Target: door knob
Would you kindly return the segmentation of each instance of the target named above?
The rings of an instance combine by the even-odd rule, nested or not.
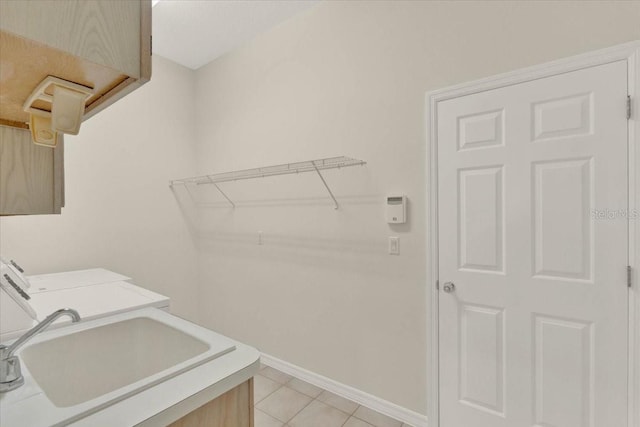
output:
[[[455,288],[455,286],[453,282],[446,282],[443,286],[443,288],[444,292],[449,293],[450,293],[454,292]]]

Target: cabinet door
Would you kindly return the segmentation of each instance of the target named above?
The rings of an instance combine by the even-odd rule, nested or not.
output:
[[[0,215],[49,214],[59,214],[64,203],[63,138],[60,133],[56,149],[38,146],[32,143],[30,131],[13,127],[0,126]]]
[[[253,377],[247,381],[239,385],[174,422],[167,427],[254,427],[253,398]]]

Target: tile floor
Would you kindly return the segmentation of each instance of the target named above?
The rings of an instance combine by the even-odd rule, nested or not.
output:
[[[411,427],[407,425],[367,408],[272,368],[263,365],[260,371],[254,378],[255,427]]]

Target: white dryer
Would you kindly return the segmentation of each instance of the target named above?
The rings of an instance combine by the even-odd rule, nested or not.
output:
[[[64,308],[72,308],[78,311],[83,320],[93,319],[146,307],[152,307],[169,311],[170,298],[129,283],[130,278],[114,272],[101,268],[38,275],[26,276],[20,267],[12,261],[0,260],[0,342],[16,338],[57,309]],[[50,327],[55,327],[70,321],[62,317]]]

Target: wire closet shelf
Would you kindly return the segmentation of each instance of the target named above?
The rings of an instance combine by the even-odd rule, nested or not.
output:
[[[341,168],[366,164],[366,161],[343,156],[276,165],[221,173],[219,173],[174,180],[170,181],[170,187],[181,185],[195,185],[212,184],[227,200],[234,207],[236,206],[217,184],[226,182],[253,179],[266,177],[311,172],[316,172],[333,200],[336,209],[338,209],[338,204],[336,199],[320,171],[324,170]]]

